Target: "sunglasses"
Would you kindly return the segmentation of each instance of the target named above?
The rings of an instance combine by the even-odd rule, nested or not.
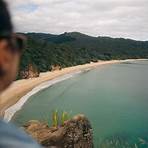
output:
[[[14,52],[23,53],[24,50],[26,46],[27,39],[24,35],[18,34],[12,34],[8,36],[0,36],[0,41],[2,39],[6,39],[8,42],[8,46],[11,47],[12,52],[16,53]]]

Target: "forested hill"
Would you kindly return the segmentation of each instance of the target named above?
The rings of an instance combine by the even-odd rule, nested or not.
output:
[[[62,67],[72,66],[75,65],[87,63],[92,61],[103,60],[117,59],[138,58],[148,58],[148,41],[138,41],[127,39],[120,38],[100,37],[93,37],[83,34],[76,32],[72,32],[70,33],[65,33],[60,35],[56,35],[40,33],[27,33],[26,35],[28,38],[28,45],[23,55],[21,62],[21,70],[23,70],[27,69],[28,65],[31,64],[35,66],[39,71],[47,71],[51,69],[51,65],[58,65]]]

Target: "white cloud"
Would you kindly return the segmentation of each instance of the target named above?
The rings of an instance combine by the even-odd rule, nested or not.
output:
[[[13,22],[14,22],[16,31],[29,32],[38,32],[55,33],[57,34],[65,32],[78,31],[91,35],[98,36],[98,35],[118,37],[123,37],[144,40],[148,40],[148,16],[147,18],[148,10],[148,4],[147,0],[87,0],[76,0],[72,1],[68,0],[13,0],[7,0],[12,14]]]

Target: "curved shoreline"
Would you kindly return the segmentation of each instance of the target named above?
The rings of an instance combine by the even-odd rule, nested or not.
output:
[[[23,106],[28,100],[31,96],[37,93],[42,90],[47,88],[55,84],[63,81],[67,79],[71,78],[76,75],[84,71],[79,71],[74,73],[63,75],[65,76],[61,76],[52,80],[50,80],[39,85],[34,88],[19,100],[18,102],[7,109],[5,110],[4,119],[7,122],[9,122],[15,114],[17,111],[21,110],[21,109]]]
[[[2,105],[0,101],[0,108],[1,106],[3,107],[1,111],[2,114],[3,112],[3,116],[6,121],[10,121],[13,116],[17,111],[21,109],[25,102],[34,94],[54,84],[62,81],[66,79],[70,78],[79,73],[83,72],[83,71],[88,69],[92,69],[99,66],[105,65],[118,63],[125,62],[129,62],[138,60],[148,60],[146,59],[129,59],[127,60],[120,60],[104,61],[100,61],[96,63],[81,65],[76,66],[62,69],[63,70],[51,72],[41,73],[40,77],[26,80],[21,80],[14,82],[14,84],[5,92],[1,95],[0,100],[1,102],[2,97],[6,97],[10,99],[7,99]]]

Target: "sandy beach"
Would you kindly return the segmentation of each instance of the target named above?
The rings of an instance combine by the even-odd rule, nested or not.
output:
[[[41,73],[39,77],[30,79],[26,79],[14,81],[14,83],[4,92],[0,95],[0,115],[3,116],[6,109],[7,109],[11,106],[17,103],[21,97],[22,97],[29,92],[34,88],[39,85],[47,81],[57,78],[66,74],[72,73],[75,72],[82,70],[94,68],[99,66],[103,66],[103,65],[119,63],[125,61],[123,62],[134,60],[132,59],[128,60],[119,60],[103,61],[99,61],[95,63],[93,63],[81,65],[65,68],[64,69],[51,72],[49,72]]]

